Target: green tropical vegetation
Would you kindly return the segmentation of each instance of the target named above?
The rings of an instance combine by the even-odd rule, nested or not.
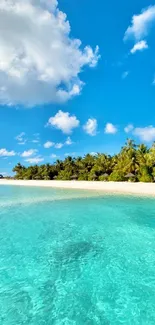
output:
[[[75,158],[68,156],[64,161],[58,160],[53,164],[49,164],[37,165],[26,167],[18,163],[13,169],[15,179],[38,180],[51,180],[55,179],[60,180],[86,180],[90,181],[94,180],[99,181],[127,181],[153,182],[155,179],[155,143],[153,143],[151,147],[148,148],[145,144],[136,145],[133,140],[128,139],[125,145],[121,149],[119,153],[112,156],[103,153],[99,153],[95,155],[88,154],[83,157],[79,157]]]

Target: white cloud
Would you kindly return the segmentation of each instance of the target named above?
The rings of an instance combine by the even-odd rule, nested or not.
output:
[[[48,148],[47,149],[52,147],[53,145],[54,147],[54,142],[48,141],[45,143],[44,144],[44,148]]]
[[[143,127],[139,127],[133,128],[135,127],[131,124],[128,124],[124,129],[125,132],[127,133],[131,132],[134,135],[140,138],[141,141],[151,142],[151,141],[155,140],[155,127],[151,126]]]
[[[52,154],[51,153],[50,158],[55,159],[59,157],[60,156],[55,155],[57,154]]]
[[[25,160],[27,162],[31,164],[38,164],[40,162],[44,161],[44,158],[40,157],[40,156],[37,157],[29,158]]]
[[[65,142],[66,145],[72,145],[73,143],[70,137],[69,136]]]
[[[89,118],[85,125],[83,127],[84,131],[91,136],[95,136],[97,133],[97,125],[98,127],[97,121],[98,120]]]
[[[128,78],[126,77],[129,75],[129,71],[124,71],[122,75],[122,79]]]
[[[26,140],[25,136],[26,135],[25,132],[21,132],[20,134],[15,137],[15,138],[18,142],[19,145],[23,145],[27,142],[27,138]]]
[[[140,14],[139,15],[135,15],[132,17],[132,21],[131,26],[128,27],[126,31],[124,36],[124,40],[126,40],[130,38],[135,38],[133,39],[139,40],[144,37],[147,36],[150,29],[155,21],[155,4],[154,6],[150,6],[147,8],[142,10]]]
[[[33,142],[31,143],[39,143],[39,140],[35,139],[31,141]]]
[[[155,140],[155,127],[151,126],[146,126],[148,127],[140,128],[135,128],[133,132],[133,134],[137,136],[143,141],[149,142]]]
[[[75,157],[76,153],[74,152],[70,152],[72,153],[65,153],[64,156],[66,157],[70,156],[71,157]]]
[[[70,36],[71,28],[65,13],[64,13],[57,8],[58,2],[55,0],[0,0],[0,97],[0,103],[9,105],[18,104],[31,106],[47,102],[65,101],[74,96],[79,94],[83,85],[78,74],[83,71],[84,66],[96,67],[99,57],[99,49],[97,45],[94,51],[90,46],[82,47],[81,41]]]
[[[56,149],[60,149],[65,145],[62,143],[56,143],[55,146]]]
[[[21,157],[29,157],[35,154],[36,154],[37,150],[35,149],[31,149],[27,151],[24,151],[21,155]]]
[[[49,118],[48,125],[52,126],[60,130],[64,133],[67,134],[71,134],[73,129],[78,127],[80,123],[78,119],[77,119],[75,115],[73,115],[71,116],[68,112],[64,112],[60,110],[59,110],[57,114],[53,117],[51,117]]]
[[[97,152],[91,152],[90,155],[95,156],[97,155]]]
[[[124,129],[125,132],[127,133],[131,132],[134,128],[132,124],[128,124]]]
[[[3,148],[1,149],[0,150],[0,157],[9,157],[17,155],[16,154],[14,150],[8,151],[7,149]]]
[[[34,135],[33,133],[34,139],[33,138],[32,143],[39,143],[40,141],[40,134],[39,133],[35,133]]]
[[[15,137],[16,140],[21,141],[23,140],[23,136],[25,136],[25,132],[21,132],[20,134]]]
[[[111,123],[107,123],[105,127],[105,133],[108,134],[116,134],[118,130],[117,130],[116,126],[115,126]]]
[[[65,145],[69,145],[73,144],[73,143],[70,137],[67,137],[66,141],[63,143],[56,143],[49,141],[48,141],[44,144],[44,148],[48,148],[55,147],[56,149],[60,149]]]
[[[148,45],[146,41],[144,40],[140,40],[142,41],[137,42],[133,47],[130,52],[133,54],[138,51],[142,51],[146,49],[148,49]]]

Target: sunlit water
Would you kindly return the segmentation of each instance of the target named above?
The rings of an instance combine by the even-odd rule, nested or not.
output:
[[[113,324],[138,325],[155,324],[155,200],[151,198],[141,198],[122,196],[99,195],[92,192],[73,191],[5,186],[0,186],[0,325],[95,325],[99,324],[106,325]]]

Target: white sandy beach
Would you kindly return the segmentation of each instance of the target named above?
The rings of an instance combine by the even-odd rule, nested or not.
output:
[[[57,188],[74,189],[102,191],[110,193],[131,194],[136,194],[140,195],[149,196],[147,195],[155,196],[155,183],[142,183],[120,182],[111,182],[81,181],[55,181],[23,180],[9,180],[1,179],[0,181],[0,185],[7,185],[24,186],[45,187]]]

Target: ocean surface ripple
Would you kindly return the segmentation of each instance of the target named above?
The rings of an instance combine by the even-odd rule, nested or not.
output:
[[[0,324],[5,325],[120,325],[155,324],[155,204],[155,200],[151,198],[140,198],[136,197],[100,195],[79,191],[70,191],[49,189],[23,188],[4,186],[0,186]]]

